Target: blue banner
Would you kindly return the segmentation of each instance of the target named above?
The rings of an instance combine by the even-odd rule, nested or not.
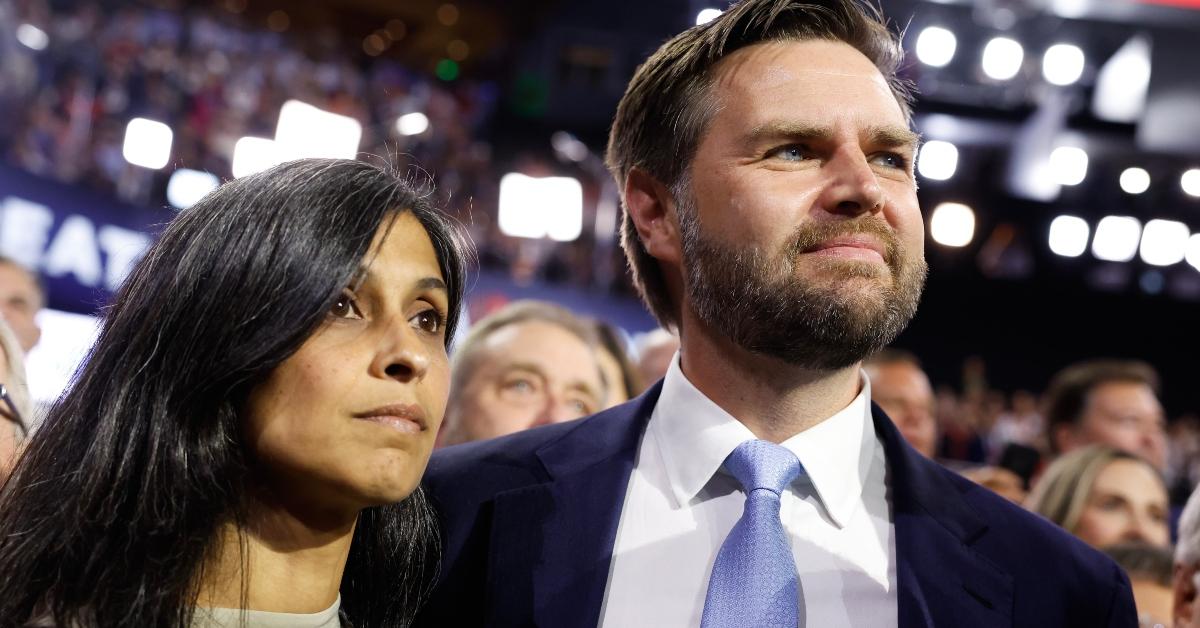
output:
[[[133,266],[150,245],[159,229],[174,215],[166,208],[153,209],[131,205],[93,191],[36,176],[10,167],[0,166],[0,253],[36,271],[45,279],[48,295],[48,307],[65,311],[91,314],[107,303]]]

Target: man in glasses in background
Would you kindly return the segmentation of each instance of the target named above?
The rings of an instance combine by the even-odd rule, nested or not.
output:
[[[45,292],[38,277],[34,272],[12,259],[0,255],[0,314],[18,338],[21,350],[26,353],[36,345],[41,335],[41,331],[36,322],[36,315],[45,306]]]
[[[4,320],[0,320],[0,478],[5,478],[11,469],[19,443],[25,437],[27,426],[25,422],[32,413],[24,369],[23,351],[16,334]]]

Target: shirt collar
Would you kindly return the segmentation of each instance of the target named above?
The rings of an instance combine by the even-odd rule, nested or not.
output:
[[[649,428],[654,431],[676,507],[681,507],[692,501],[719,470],[727,457],[740,443],[756,438],[748,428],[726,412],[695,387],[681,371],[679,353],[675,354],[665,376],[660,397],[653,412]],[[872,451],[876,443],[870,411],[870,384],[866,376],[861,376],[861,391],[848,406],[822,422],[784,441],[782,445],[796,454],[815,490],[817,498],[835,525],[841,528],[848,521],[861,497],[865,479],[872,463]]]

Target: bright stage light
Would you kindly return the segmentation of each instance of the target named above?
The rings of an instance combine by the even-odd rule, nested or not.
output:
[[[162,169],[169,161],[173,135],[171,129],[164,123],[144,118],[134,118],[127,124],[122,153],[126,161],[135,165],[151,169]]]
[[[191,206],[220,185],[220,181],[215,175],[205,172],[183,168],[173,172],[168,182],[166,192],[167,198],[171,205],[179,209],[185,209]]]
[[[1047,81],[1055,85],[1064,86],[1075,83],[1082,75],[1085,65],[1085,55],[1080,47],[1070,44],[1055,44],[1048,48],[1043,57],[1042,71],[1043,75]]]
[[[234,177],[238,178],[262,171],[281,163],[286,160],[273,140],[248,136],[240,139],[236,142],[232,159],[231,171]]]
[[[1190,235],[1186,250],[1185,258],[1187,262],[1197,270],[1200,271],[1200,233]]]
[[[974,211],[968,205],[947,202],[939,204],[934,210],[931,218],[930,231],[932,238],[941,245],[953,247],[962,247],[970,243],[974,235],[975,223]]]
[[[396,129],[399,134],[406,136],[418,135],[425,132],[430,127],[430,122],[428,118],[424,113],[418,112],[413,112],[400,116],[397,120],[396,125]]]
[[[47,405],[56,401],[68,387],[94,344],[100,330],[101,322],[97,317],[44,308],[36,314],[36,321],[42,332],[40,340],[25,357],[25,363],[30,395],[33,400]],[[34,425],[34,431],[40,426]]]
[[[1185,171],[1182,175],[1180,181],[1181,187],[1186,194],[1193,197],[1200,197],[1200,169],[1195,168]]]
[[[500,182],[498,218],[498,225],[502,233],[513,237],[534,238],[548,237],[557,241],[572,241],[578,238],[582,230],[582,215],[583,195],[582,186],[578,180],[571,177],[532,177],[518,173],[510,173],[503,176]]]
[[[920,149],[918,157],[917,169],[920,175],[928,179],[937,180],[946,180],[951,178],[956,170],[958,158],[958,151],[955,145],[949,142],[933,140],[925,143]]]
[[[353,118],[322,110],[314,106],[295,100],[289,100],[282,105],[274,139],[278,149],[287,160],[313,157],[352,159],[356,157],[362,133],[361,124]]]
[[[1168,220],[1155,219],[1147,222],[1142,232],[1140,247],[1140,255],[1143,261],[1149,264],[1157,266],[1168,266],[1184,260],[1190,234],[1188,227],[1184,223]]]
[[[1141,194],[1148,190],[1151,180],[1149,173],[1144,168],[1135,167],[1131,167],[1126,169],[1121,173],[1119,181],[1122,190],[1129,194]]]
[[[697,13],[695,24],[700,25],[707,23],[720,16],[723,12],[722,10],[711,8],[706,8]]]
[[[1094,256],[1102,260],[1118,262],[1127,262],[1134,258],[1137,253],[1141,230],[1141,223],[1135,218],[1127,216],[1107,216],[1101,219],[1097,227],[1092,245],[1092,251]]]
[[[43,50],[48,46],[49,40],[47,33],[41,29],[29,23],[22,23],[16,30],[16,39],[23,45],[33,50],[39,51]]]
[[[1003,81],[1011,79],[1020,71],[1024,55],[1024,50],[1020,43],[1012,39],[1003,37],[996,37],[989,41],[983,52],[982,67],[985,74],[994,80]]]
[[[1088,155],[1083,149],[1071,146],[1060,146],[1052,151],[1049,160],[1049,167],[1055,181],[1063,185],[1073,186],[1082,182],[1086,177],[1088,165]]]
[[[1093,94],[1092,110],[1097,117],[1106,121],[1132,123],[1137,121],[1144,110],[1151,72],[1150,49],[1150,42],[1142,36],[1135,36],[1125,43],[1100,69]]]
[[[551,144],[556,154],[562,159],[572,162],[581,162],[587,158],[590,152],[586,144],[579,140],[572,134],[566,131],[557,131],[551,135]]]
[[[1090,233],[1090,228],[1087,222],[1079,217],[1067,215],[1060,215],[1053,220],[1050,226],[1049,237],[1049,246],[1052,252],[1058,255],[1066,257],[1077,257],[1086,251]]]
[[[921,62],[934,67],[944,67],[952,61],[956,50],[956,37],[953,32],[945,28],[932,26],[922,30],[918,36],[915,47],[916,55]]]

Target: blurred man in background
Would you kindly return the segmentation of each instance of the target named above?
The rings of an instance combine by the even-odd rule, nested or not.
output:
[[[1093,360],[1074,364],[1061,371],[1053,378],[1045,397],[1045,412],[1052,452],[1057,455],[1093,443],[1105,444],[1141,456],[1161,472],[1166,465],[1166,439],[1164,411],[1158,398],[1159,378],[1152,366],[1139,361]]]
[[[1197,581],[1200,576],[1200,487],[1190,495],[1179,521],[1177,541],[1174,558],[1173,595],[1173,614],[1176,628],[1200,628],[1200,607],[1196,605],[1198,589],[1200,585]]]
[[[6,478],[13,464],[21,442],[27,433],[28,423],[33,414],[33,410],[26,381],[23,354],[15,334],[4,321],[0,319],[0,481]]]
[[[14,260],[0,256],[0,313],[15,333],[24,352],[28,353],[37,343],[40,338],[41,331],[36,322],[35,317],[45,304],[45,294],[38,278],[33,272]]]
[[[916,356],[906,351],[895,349],[885,349],[867,361],[864,368],[871,382],[871,397],[897,426],[906,441],[924,456],[932,459],[936,456],[938,437],[933,390],[929,379]]]
[[[607,387],[599,367],[596,354],[597,340],[593,326],[563,308],[546,302],[517,301],[478,321],[454,351],[452,370],[452,388],[439,441],[442,446],[491,438],[542,425],[566,421],[597,412],[604,407]]]
[[[627,401],[644,389],[637,371],[628,354],[623,333],[613,324],[600,320],[593,320],[592,322],[598,341],[596,356],[607,385],[607,395],[601,409],[605,409],[618,405]]]
[[[637,344],[637,368],[643,390],[663,378],[667,371],[675,354],[679,350],[680,342],[678,335],[662,328],[641,335]]]

